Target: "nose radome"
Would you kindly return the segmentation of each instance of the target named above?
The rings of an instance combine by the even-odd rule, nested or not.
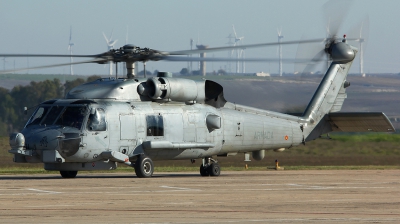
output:
[[[81,141],[81,139],[79,133],[63,133],[63,135],[64,137],[59,139],[59,151],[62,156],[66,158],[67,157],[71,156],[78,152]]]

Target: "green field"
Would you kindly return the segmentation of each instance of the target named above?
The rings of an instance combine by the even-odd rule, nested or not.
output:
[[[246,163],[250,170],[264,170],[273,167],[277,158],[279,165],[285,167],[286,170],[313,169],[317,170],[322,169],[400,169],[400,134],[367,134],[355,135],[331,135],[331,139],[319,139],[306,143],[306,147],[302,145],[288,149],[283,152],[279,152],[267,151],[264,160],[258,161],[244,162],[244,157],[242,153],[232,157],[216,157],[222,166],[222,170],[244,170]],[[9,147],[7,137],[0,137],[0,174],[25,173],[50,173],[42,169],[42,164],[18,164],[12,162],[12,154],[8,153]],[[156,168],[156,172],[198,171],[201,160],[197,160],[195,164],[191,164],[189,160],[181,161],[154,161]],[[122,165],[116,172],[132,172],[132,168]]]

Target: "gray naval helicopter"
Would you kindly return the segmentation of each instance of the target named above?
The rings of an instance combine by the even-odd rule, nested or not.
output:
[[[74,55],[74,57],[91,57],[95,59],[72,64],[89,63],[125,62],[128,74],[126,78],[103,78],[74,88],[66,94],[65,99],[54,99],[43,102],[36,109],[21,132],[10,134],[10,153],[14,154],[14,163],[44,163],[44,169],[60,171],[61,176],[65,178],[74,178],[78,171],[93,170],[115,170],[118,164],[123,164],[133,167],[137,177],[152,177],[154,169],[153,160],[190,160],[201,159],[200,176],[219,176],[221,168],[215,157],[236,155],[238,153],[251,153],[255,161],[265,158],[265,150],[278,150],[303,144],[324,134],[337,131],[350,132],[394,132],[395,129],[384,113],[357,112],[353,113],[339,112],[347,95],[345,89],[351,85],[346,78],[357,52],[356,48],[348,44],[346,38],[340,39],[334,37],[329,39],[321,39],[272,43],[171,52],[164,52],[129,45],[98,55]],[[134,63],[139,61],[144,62],[152,60],[186,61],[190,60],[206,61],[219,59],[195,58],[180,55],[195,54],[229,49],[268,46],[280,44],[308,43],[317,41],[326,43],[320,54],[328,54],[331,64],[303,114],[298,116],[269,111],[231,103],[225,100],[222,85],[210,80],[196,81],[173,77],[168,73],[159,73],[157,77],[147,78],[134,77]],[[71,55],[2,55],[3,56],[70,57]]]

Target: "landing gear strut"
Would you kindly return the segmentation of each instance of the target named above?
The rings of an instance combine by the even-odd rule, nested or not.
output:
[[[219,176],[220,174],[220,167],[217,161],[209,157],[205,157],[207,158],[203,158],[203,162],[201,166],[200,167],[200,172],[201,176]]]
[[[75,178],[77,174],[77,171],[60,171],[61,176],[64,178]]]
[[[134,165],[135,172],[138,178],[146,178],[151,177],[154,171],[154,166],[152,160],[148,157],[144,155],[140,155],[136,161]]]

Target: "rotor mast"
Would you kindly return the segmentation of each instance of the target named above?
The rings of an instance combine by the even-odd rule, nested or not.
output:
[[[127,77],[128,79],[132,79],[135,78],[135,62],[133,61],[126,61],[126,65]]]

